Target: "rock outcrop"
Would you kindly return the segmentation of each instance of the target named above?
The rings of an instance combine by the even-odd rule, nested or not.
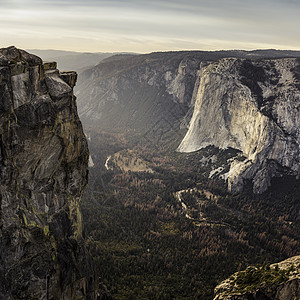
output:
[[[209,145],[213,145],[222,149],[230,147],[240,150],[247,159],[243,161],[232,161],[228,175],[228,187],[231,192],[238,193],[242,191],[246,180],[252,182],[254,193],[261,193],[269,188],[272,177],[293,176],[299,179],[300,171],[300,120],[299,59],[291,58],[271,60],[258,60],[232,59],[226,58],[202,68],[199,75],[200,84],[197,93],[193,114],[188,131],[178,149],[181,152],[189,152],[196,151]]]
[[[57,70],[55,63],[43,63],[39,57],[13,47],[0,49],[0,178],[1,182],[0,199],[0,299],[95,299],[93,268],[84,245],[79,202],[87,181],[88,172],[87,168],[89,154],[87,144],[78,115],[73,90],[76,80],[76,72],[61,73]]]
[[[300,256],[296,256],[288,259],[277,264],[273,264],[269,266],[259,267],[249,267],[244,271],[238,272],[233,275],[215,288],[215,296],[214,300],[257,300],[261,299],[268,300],[295,300],[300,299]]]

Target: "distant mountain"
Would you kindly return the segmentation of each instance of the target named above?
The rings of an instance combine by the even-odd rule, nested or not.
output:
[[[79,54],[80,52],[73,51],[59,50],[47,49],[49,50],[32,49],[27,49],[27,50],[42,56],[43,57],[56,57],[68,55]]]
[[[104,59],[110,57],[116,53],[86,53],[70,51],[56,50],[44,50],[32,49],[28,51],[37,55],[41,57],[45,61],[53,61],[57,62],[59,69],[64,70],[73,70],[79,72],[83,69],[87,67],[92,67],[94,66]]]

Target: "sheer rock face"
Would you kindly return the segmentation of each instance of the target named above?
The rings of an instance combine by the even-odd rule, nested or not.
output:
[[[300,256],[296,256],[287,259],[277,264],[270,265],[270,269],[276,269],[284,271],[288,271],[288,275],[286,279],[282,282],[271,284],[265,285],[267,284],[261,283],[254,291],[242,292],[237,292],[236,290],[235,281],[238,276],[240,272],[235,273],[229,278],[224,281],[215,288],[215,296],[214,300],[282,300],[296,300],[300,299]],[[249,282],[249,287],[254,283]]]
[[[291,58],[285,59],[251,61],[242,59],[226,58],[202,68],[199,75],[200,84],[197,93],[193,114],[188,131],[178,149],[181,152],[189,152],[196,151],[209,145],[213,145],[220,148],[226,148],[231,147],[242,151],[247,160],[243,161],[234,161],[231,165],[228,175],[228,187],[231,192],[237,193],[242,191],[246,180],[252,181],[254,193],[262,193],[271,185],[271,178],[289,175],[299,178],[300,172],[299,150],[300,146],[300,101],[299,80],[299,60]]]
[[[56,63],[43,63],[40,58],[13,47],[0,49],[0,178],[1,182],[0,203],[0,299],[93,299],[93,272],[84,244],[81,233],[81,216],[79,208],[79,202],[84,188],[87,183],[88,147],[78,115],[73,90],[76,79],[76,72],[61,73],[56,69]]]

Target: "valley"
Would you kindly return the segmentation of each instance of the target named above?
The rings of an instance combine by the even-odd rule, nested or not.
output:
[[[234,196],[228,193],[224,181],[208,175],[226,161],[240,154],[230,149],[221,151],[213,147],[209,147],[194,153],[184,154],[167,150],[162,144],[154,150],[149,147],[148,141],[141,139],[136,143],[137,136],[129,138],[125,135],[105,133],[98,129],[89,128],[90,150],[95,166],[90,169],[90,182],[85,193],[82,208],[86,237],[93,256],[97,272],[115,299],[192,299],[212,299],[214,286],[234,272],[240,270],[251,264],[261,264],[286,258],[299,253],[299,184],[292,186],[288,193],[276,190],[256,196],[249,192]],[[114,156],[120,166],[126,165],[128,155],[135,153],[131,161],[143,161],[153,172],[117,167],[111,168]]]

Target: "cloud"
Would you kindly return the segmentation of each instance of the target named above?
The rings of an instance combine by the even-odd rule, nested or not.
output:
[[[43,44],[52,43],[52,47],[88,51],[117,51],[136,51],[135,48],[144,49],[145,52],[152,51],[155,46],[159,50],[186,49],[202,49],[207,46],[213,49],[242,47],[247,48],[263,47],[272,48],[300,48],[300,42],[298,36],[300,5],[299,0],[254,0],[250,1],[240,0],[168,0],[164,1],[152,0],[89,0],[85,1],[79,0],[66,1],[58,0],[18,0],[0,1],[0,30],[2,42],[8,41],[31,41],[31,48],[36,47],[35,43]]]

